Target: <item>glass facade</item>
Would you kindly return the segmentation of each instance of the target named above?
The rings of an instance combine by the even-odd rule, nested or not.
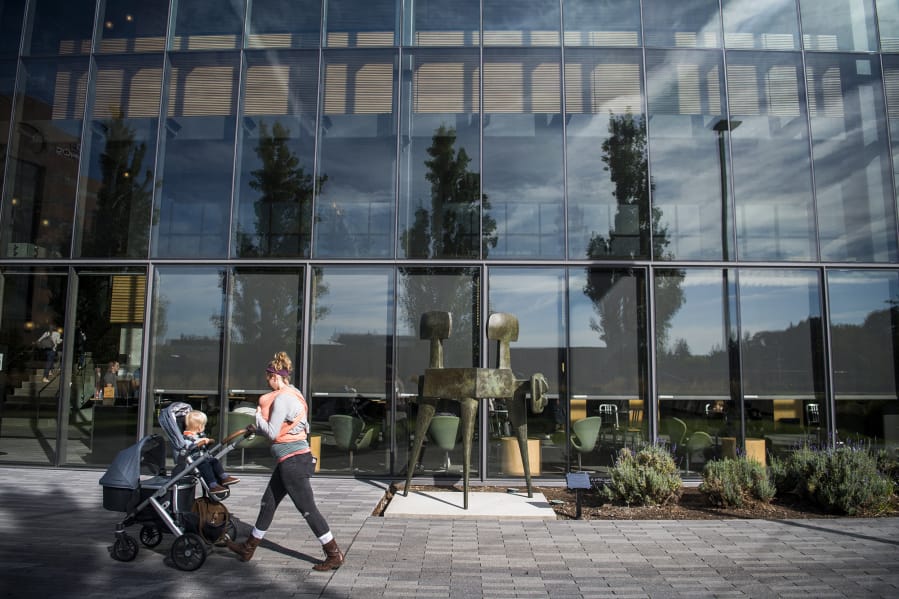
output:
[[[0,12],[0,463],[105,468],[117,452],[158,427],[158,410],[176,400],[207,411],[213,437],[222,438],[243,423],[266,388],[263,367],[273,353],[286,350],[296,361],[295,381],[308,398],[320,474],[395,477],[405,474],[414,437],[420,377],[429,364],[430,341],[419,330],[423,313],[450,312],[445,366],[496,368],[500,352],[485,330],[490,313],[509,312],[520,320],[510,357],[516,379],[543,373],[549,386],[547,409],[528,415],[532,474],[557,480],[573,469],[604,470],[620,448],[660,442],[669,446],[685,476],[696,476],[708,460],[761,445],[766,455],[781,455],[803,444],[859,443],[899,450],[899,228],[899,9],[886,0],[289,0],[170,0],[11,0]],[[471,465],[474,478],[495,480],[520,477],[506,398],[480,400]],[[429,430],[415,474],[427,478],[460,476],[459,402],[439,401],[440,429]],[[254,444],[226,457],[235,472],[272,468],[267,447]],[[53,348],[37,343],[44,333],[62,340]]]

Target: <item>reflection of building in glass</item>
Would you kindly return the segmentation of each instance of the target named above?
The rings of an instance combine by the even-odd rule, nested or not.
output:
[[[899,448],[899,245],[896,210],[899,13],[884,2],[781,0],[766,3],[566,0],[481,1],[279,0],[238,3],[20,0],[0,8],[0,145],[4,152],[0,214],[0,438],[7,460],[41,465],[104,464],[110,452],[153,430],[155,410],[176,399],[207,408],[217,436],[229,431],[229,414],[251,407],[267,386],[260,367],[278,350],[296,358],[295,382],[310,396],[326,472],[349,473],[345,452],[337,451],[326,414],[360,417],[371,441],[353,453],[353,468],[394,477],[407,457],[419,378],[427,364],[428,340],[419,338],[419,316],[428,311],[452,312],[452,333],[444,343],[448,367],[495,367],[496,355],[483,330],[489,312],[510,312],[520,319],[520,337],[512,345],[515,368],[546,375],[551,409],[530,416],[529,430],[540,437],[541,477],[559,477],[571,468],[570,432],[581,418],[602,418],[595,449],[579,456],[582,467],[602,471],[623,445],[664,441],[686,473],[748,441],[778,455],[804,443],[861,442],[879,448]],[[503,407],[486,401],[481,411],[479,478],[503,477]],[[127,405],[93,406],[94,367],[119,360],[130,390]],[[45,385],[33,336],[49,320],[57,321],[65,340],[59,368]],[[38,436],[27,420],[46,409],[72,412]],[[426,451],[421,476],[439,476],[446,453]],[[248,451],[242,463],[267,469],[266,456]]]

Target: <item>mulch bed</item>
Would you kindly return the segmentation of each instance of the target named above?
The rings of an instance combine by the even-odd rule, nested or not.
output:
[[[847,517],[840,514],[827,513],[795,497],[775,498],[771,503],[755,502],[746,503],[738,508],[712,506],[697,487],[684,487],[678,501],[662,506],[634,506],[616,505],[605,502],[596,491],[581,491],[581,520],[705,520],[728,519],[801,519]],[[574,519],[577,511],[577,493],[564,487],[535,487],[533,493],[542,493],[551,504],[559,519]],[[894,497],[889,509],[881,513],[856,515],[858,517],[899,517],[899,498]],[[429,491],[462,492],[461,486],[443,486],[413,485],[410,490]],[[392,485],[372,515],[382,515],[394,493],[403,485]],[[506,492],[508,487],[470,486],[470,492]]]

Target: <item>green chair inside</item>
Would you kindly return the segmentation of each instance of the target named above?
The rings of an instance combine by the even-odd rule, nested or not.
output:
[[[572,434],[570,440],[572,446],[578,453],[578,470],[582,469],[582,455],[593,451],[597,442],[602,423],[602,418],[598,416],[592,416],[577,420],[571,424]]]
[[[438,415],[433,416],[429,428],[429,435],[436,445],[445,452],[444,469],[449,471],[450,465],[450,452],[454,450],[459,437],[460,417],[453,415]]]
[[[369,447],[376,432],[374,427],[366,427],[364,421],[359,418],[348,415],[336,414],[329,417],[329,422],[335,443],[339,449],[347,451],[349,456],[349,469],[353,471],[354,452]]]
[[[710,434],[704,431],[694,431],[687,439],[685,443],[686,448],[687,468],[688,472],[691,468],[691,462],[696,454],[701,454],[703,463],[705,460],[705,451],[714,445],[714,441]]]
[[[227,423],[229,434],[255,424],[255,412],[232,411],[227,414],[228,419]],[[258,433],[250,438],[243,438],[235,447],[241,449],[241,467],[245,466],[245,450],[260,447],[266,447],[270,445],[269,439],[263,435]]]

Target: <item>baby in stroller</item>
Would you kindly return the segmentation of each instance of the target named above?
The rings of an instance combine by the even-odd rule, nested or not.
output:
[[[238,483],[241,479],[226,474],[220,461],[215,457],[210,456],[206,460],[196,464],[198,470],[206,483],[210,493],[221,494],[227,491],[225,487]],[[205,431],[207,416],[203,411],[192,410],[184,416],[184,438],[190,443],[189,448],[200,448],[214,443],[214,439],[207,437]]]

